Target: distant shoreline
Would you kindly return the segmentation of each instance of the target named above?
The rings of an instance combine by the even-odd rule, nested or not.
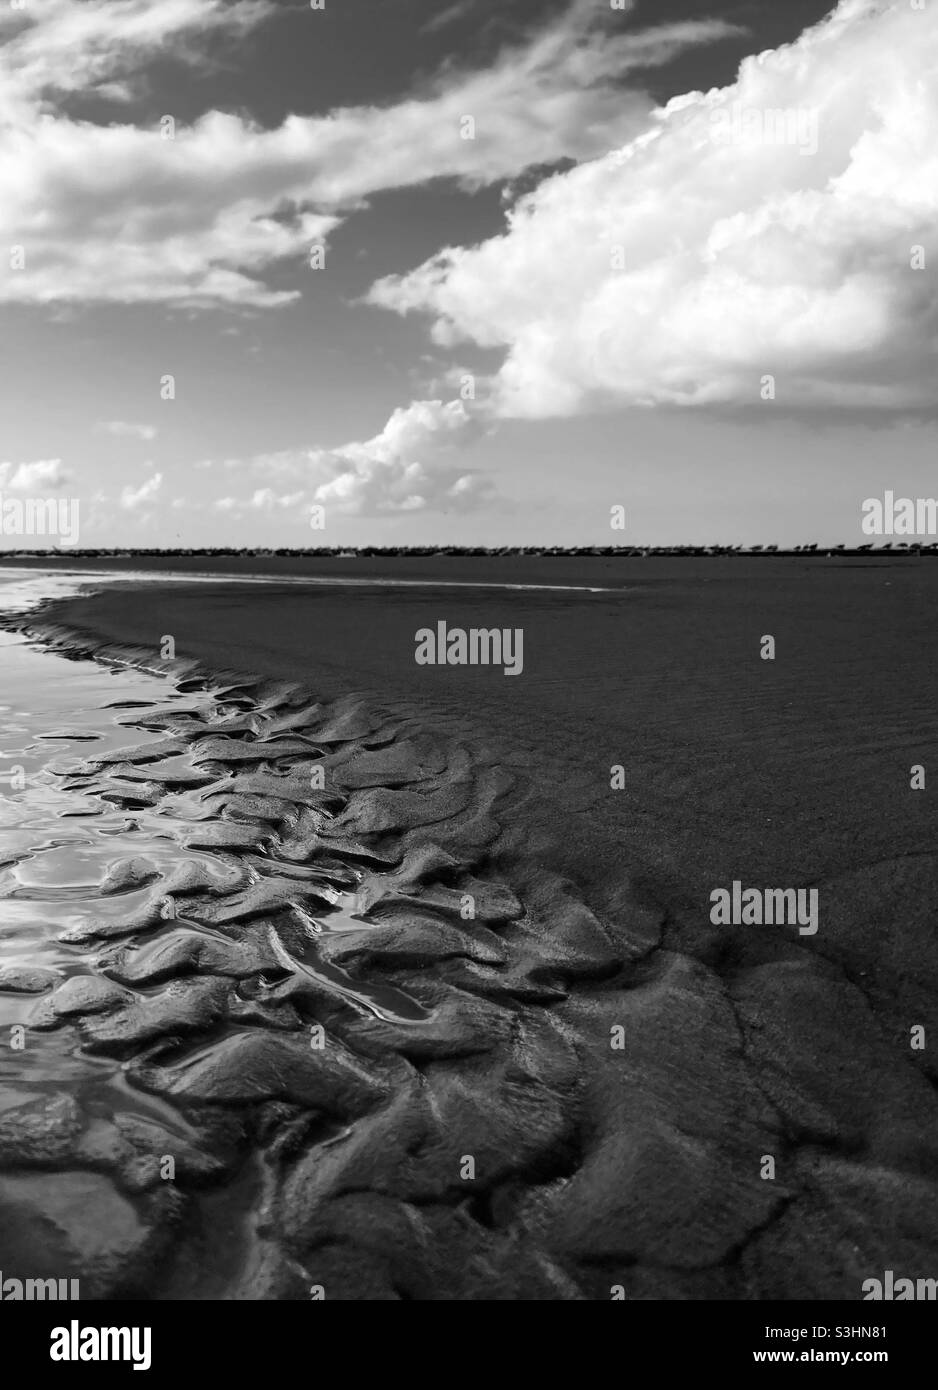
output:
[[[206,559],[268,560],[273,559],[332,560],[345,559],[494,558],[658,558],[792,557],[805,558],[909,556],[930,555],[938,558],[938,540],[927,542],[887,542],[882,545],[864,544],[859,546],[807,544],[791,546],[765,545],[578,546],[437,546],[291,547],[113,548],[50,548],[43,550],[0,550],[0,564],[21,560],[64,561],[92,559],[96,561]]]

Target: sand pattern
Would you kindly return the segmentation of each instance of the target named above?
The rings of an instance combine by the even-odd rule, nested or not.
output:
[[[41,1224],[50,1256],[78,1250],[87,1296],[433,1299],[610,1299],[619,1288],[629,1297],[858,1298],[862,1280],[888,1266],[926,1275],[938,1243],[938,1150],[933,1079],[904,1055],[894,1035],[907,1021],[872,1008],[861,981],[792,938],[744,961],[677,948],[673,921],[639,895],[612,920],[602,919],[550,865],[520,854],[518,826],[528,788],[397,710],[351,698],[322,705],[301,684],[205,674],[190,665],[176,680],[189,705],[128,714],[128,746],[56,765],[64,784],[127,807],[165,808],[185,851],[211,851],[168,870],[133,855],[114,864],[99,892],[106,911],[69,937],[90,959],[87,975],[0,981],[37,994],[31,1029],[73,1031],[77,1046],[160,1106],[163,1119],[88,1107],[66,1089],[0,1112],[0,1163],[7,1177],[7,1249],[27,1248]],[[142,654],[48,628],[38,630],[60,652],[139,663]],[[764,1180],[764,1156],[774,1156],[778,1177]]]

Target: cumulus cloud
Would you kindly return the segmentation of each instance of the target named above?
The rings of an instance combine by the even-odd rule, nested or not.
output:
[[[254,509],[265,510],[272,510],[278,507],[284,509],[294,507],[302,501],[304,495],[302,491],[278,496],[271,488],[263,488],[255,491],[250,500],[250,504]]]
[[[148,442],[155,439],[158,432],[156,427],[148,424],[144,424],[115,420],[99,422],[97,428],[99,432],[120,438],[132,438]]]
[[[271,513],[278,511],[294,511],[309,500],[306,492],[302,490],[278,495],[273,489],[267,487],[254,490],[250,497],[241,499],[231,496],[216,499],[212,504],[213,509],[226,513],[241,516],[260,511]]]
[[[480,435],[483,428],[482,413],[470,414],[462,401],[419,400],[395,410],[381,431],[370,439],[350,442],[333,448],[298,449],[258,455],[246,460],[224,460],[224,466],[302,484],[301,490],[279,493],[268,486],[257,490],[247,500],[226,496],[212,504],[220,511],[244,513],[248,510],[299,510],[319,504],[328,510],[357,516],[451,509],[469,510],[491,495],[492,487],[489,478],[460,466],[457,451]]]
[[[0,462],[0,486],[15,491],[31,492],[57,488],[66,485],[70,480],[70,476],[63,466],[60,458],[18,463]]]
[[[156,473],[137,488],[129,486],[124,487],[120,496],[120,505],[122,509],[129,511],[136,511],[155,500],[160,491],[163,479],[161,473]]]
[[[447,456],[454,446],[466,443],[480,427],[461,401],[420,400],[395,410],[380,433],[367,441],[349,443],[335,449],[312,450],[308,458],[313,471],[331,473],[331,477],[315,489],[315,502],[350,513],[371,513],[413,511],[451,507],[466,508],[478,502],[490,490],[486,477],[463,470]]]
[[[299,291],[269,291],[262,275],[278,259],[307,257],[311,247],[323,244],[347,211],[378,190],[411,186],[448,175],[474,187],[515,175],[531,166],[565,158],[592,158],[645,126],[652,105],[646,96],[623,90],[622,78],[668,61],[682,50],[736,32],[722,21],[688,21],[643,29],[622,27],[622,15],[607,33],[596,30],[598,10],[591,0],[581,0],[529,39],[509,46],[485,71],[448,69],[420,91],[387,106],[342,108],[322,116],[291,116],[275,129],[265,130],[240,116],[213,111],[186,127],[147,129],[116,121],[102,126],[74,119],[55,108],[56,93],[89,88],[119,96],[131,90],[137,66],[158,50],[185,51],[191,37],[211,28],[239,32],[265,16],[270,7],[252,0],[163,0],[50,0],[16,21],[0,18],[0,118],[0,242],[21,248],[17,266],[0,274],[0,300],[30,302],[105,300],[274,306],[296,298]]]
[[[496,411],[504,416],[542,417],[575,412],[605,400],[636,405],[759,402],[761,376],[773,374],[779,403],[911,407],[933,403],[938,301],[934,272],[914,267],[934,255],[938,213],[938,28],[932,15],[901,0],[842,0],[833,14],[789,45],[745,59],[732,87],[682,96],[655,113],[648,130],[615,151],[547,180],[510,210],[506,233],[472,248],[450,248],[413,271],[375,284],[370,301],[398,311],[432,314],[434,338],[444,346],[463,341],[506,350],[495,384]]]

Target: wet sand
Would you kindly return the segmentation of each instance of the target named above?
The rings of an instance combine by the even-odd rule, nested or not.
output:
[[[359,963],[363,976],[409,989],[450,1022],[427,1054],[398,1033],[381,1038],[402,1065],[381,1095],[366,1061],[362,1108],[338,1147],[307,1140],[280,1170],[272,1207],[296,1217],[287,1245],[306,1273],[326,1269],[336,1297],[605,1298],[620,1284],[631,1297],[859,1298],[861,1282],[890,1269],[926,1277],[938,1267],[938,1118],[935,815],[931,790],[910,790],[910,766],[929,763],[938,739],[934,692],[938,569],[927,561],[458,561],[449,578],[578,585],[615,592],[159,583],[117,588],[50,607],[30,624],[78,652],[122,654],[157,665],[163,637],[207,670],[294,680],[367,727],[346,726],[339,749],[369,769],[343,789],[338,828],[404,878],[393,890],[439,914],[431,895],[467,878],[497,886],[501,908],[445,960],[412,922],[394,948]],[[451,627],[523,629],[524,670],[416,665],[414,632],[443,620]],[[712,925],[709,893],[732,884],[818,889],[819,929]],[[326,1006],[301,982],[292,1001],[306,1021]],[[438,562],[399,562],[394,574],[438,579]],[[344,1046],[368,1056],[359,1025],[344,1021]],[[375,579],[375,562],[340,561],[343,572]],[[463,1155],[480,1158],[474,1180],[452,1177]],[[775,636],[776,660],[759,659],[763,635]],[[614,765],[623,767],[623,789],[609,786]],[[400,759],[367,760],[400,744]],[[467,938],[473,923],[448,921]]]
[[[909,765],[926,761],[938,738],[933,679],[938,653],[938,564],[906,562],[691,561],[573,562],[572,570],[535,560],[533,571],[516,561],[503,567],[473,566],[487,581],[623,586],[623,594],[562,594],[492,590],[346,589],[215,586],[107,590],[48,615],[106,641],[142,647],[157,656],[162,635],[173,635],[177,653],[218,669],[305,680],[326,698],[355,693],[395,702],[446,731],[457,731],[535,783],[554,853],[585,887],[614,893],[618,878],[650,876],[658,893],[693,904],[701,891],[734,876],[805,884],[881,861],[930,851],[938,824],[931,795],[909,792]],[[414,633],[442,618],[451,626],[524,628],[524,672],[507,679],[498,668],[416,666]],[[777,640],[776,661],[760,660],[760,637],[770,632]],[[624,790],[611,791],[609,768],[624,767]],[[427,568],[407,564],[406,577],[422,578]],[[458,562],[458,580],[470,580],[469,562]]]

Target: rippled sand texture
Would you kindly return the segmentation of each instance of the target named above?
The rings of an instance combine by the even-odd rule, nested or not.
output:
[[[603,913],[524,845],[537,791],[404,706],[343,699],[322,706],[299,684],[190,678],[149,684],[149,706],[94,715],[101,740],[66,746],[25,795],[41,798],[35,825],[9,830],[1,890],[4,957],[25,976],[0,993],[6,1026],[15,1014],[29,1023],[24,1053],[2,1052],[0,1223],[4,1271],[82,1277],[83,1296],[290,1297],[444,1299],[607,1299],[618,1284],[632,1297],[859,1298],[862,1281],[888,1268],[927,1277],[938,1256],[938,1113],[930,1054],[909,1052],[909,1025],[935,1023],[934,942],[927,915],[895,925],[892,891],[934,896],[934,870],[927,856],[857,873],[829,889],[823,939],[706,927],[705,913],[657,907],[621,874],[616,910]],[[101,641],[45,626],[53,651],[102,653]],[[775,1156],[776,1180],[761,1179],[763,1155]]]
[[[5,760],[29,764],[26,789],[5,795],[0,850],[0,1027],[25,1024],[24,1046],[0,1052],[0,1195],[5,1273],[81,1278],[83,1295],[306,1296],[315,1282],[331,1296],[386,1297],[416,1281],[411,1297],[455,1296],[482,1277],[487,1296],[572,1296],[570,1276],[523,1232],[494,1233],[488,1202],[517,1182],[548,1182],[574,1162],[575,1051],[563,1025],[544,1006],[565,996],[564,979],[609,975],[617,964],[598,922],[568,924],[582,940],[539,949],[537,927],[512,890],[486,872],[485,848],[495,836],[498,778],[474,776],[467,755],[353,702],[320,709],[297,687],[261,683],[213,690],[194,678],[152,702],[154,679],[120,674],[121,698],[63,728],[47,696],[41,716],[7,707],[3,724]],[[8,692],[18,664],[20,693],[73,675],[60,658],[16,648],[7,636],[3,654]],[[100,693],[107,677],[71,683],[69,700]]]

